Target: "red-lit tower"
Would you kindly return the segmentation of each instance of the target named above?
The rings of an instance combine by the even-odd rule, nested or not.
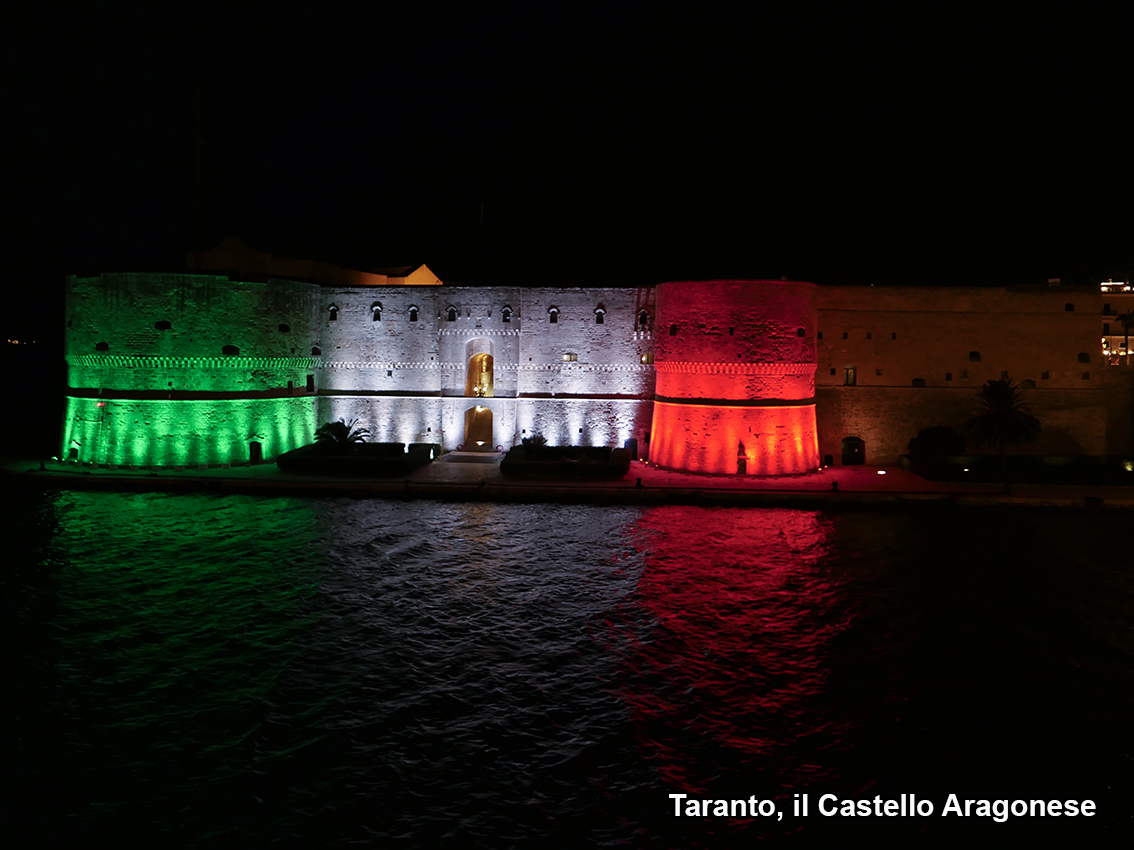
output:
[[[761,281],[666,282],[657,286],[657,321],[655,327],[656,399],[654,405],[650,461],[666,468],[699,473],[777,475],[814,472],[819,465],[815,409],[816,319],[815,285],[809,283]]]

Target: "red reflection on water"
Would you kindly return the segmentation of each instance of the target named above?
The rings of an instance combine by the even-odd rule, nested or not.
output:
[[[847,617],[837,604],[841,595],[823,567],[829,536],[828,520],[808,511],[736,509],[718,510],[674,506],[650,509],[638,523],[638,544],[647,559],[637,598],[656,623],[648,636],[629,651],[624,697],[632,708],[641,742],[668,783],[691,793],[703,792],[714,763],[725,753],[737,763],[773,761],[784,771],[782,750],[814,731],[816,703],[828,676],[826,643],[842,629]]]

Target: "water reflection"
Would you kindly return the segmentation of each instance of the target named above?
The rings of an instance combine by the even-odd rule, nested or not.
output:
[[[847,617],[840,587],[826,564],[832,523],[815,512],[776,510],[706,510],[686,507],[665,507],[648,510],[636,526],[646,565],[639,586],[638,602],[657,623],[649,640],[638,645],[624,696],[632,706],[644,747],[652,753],[665,780],[687,793],[704,793],[724,762],[735,766],[784,760],[783,752],[815,729],[814,720],[830,671],[826,650],[831,637],[843,628]],[[707,761],[705,746],[721,751]],[[792,785],[780,766],[779,781]]]

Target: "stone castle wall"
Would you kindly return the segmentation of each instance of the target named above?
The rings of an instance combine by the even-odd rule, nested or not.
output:
[[[1099,352],[1101,295],[1076,289],[951,289],[834,287],[758,282],[671,283],[639,288],[327,286],[283,280],[241,281],[214,274],[108,274],[67,280],[66,347],[68,382],[63,454],[84,462],[124,465],[182,465],[245,462],[261,451],[266,459],[311,440],[318,422],[360,418],[378,440],[440,442],[450,451],[463,443],[469,411],[491,411],[491,442],[506,447],[536,432],[553,444],[623,444],[632,437],[663,466],[772,475],[811,462],[814,444],[838,461],[845,436],[864,438],[868,463],[893,464],[920,429],[946,423],[960,429],[974,411],[974,395],[985,381],[1004,376],[1026,383],[1033,411],[1045,427],[1041,440],[1018,450],[1041,454],[1114,454],[1134,451],[1134,370],[1103,363]],[[815,420],[781,409],[812,404]],[[683,404],[667,424],[657,411]]]

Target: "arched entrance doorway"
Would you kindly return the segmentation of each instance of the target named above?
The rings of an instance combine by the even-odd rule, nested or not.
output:
[[[841,444],[842,454],[842,465],[861,465],[865,463],[865,444],[862,438],[855,436],[848,436],[843,439]]]
[[[494,451],[492,411],[486,407],[478,405],[467,410],[465,416],[465,437],[463,443],[463,450],[469,452],[490,452]]]
[[[478,353],[469,357],[466,372],[465,397],[494,397],[493,376],[493,356],[488,353]]]

